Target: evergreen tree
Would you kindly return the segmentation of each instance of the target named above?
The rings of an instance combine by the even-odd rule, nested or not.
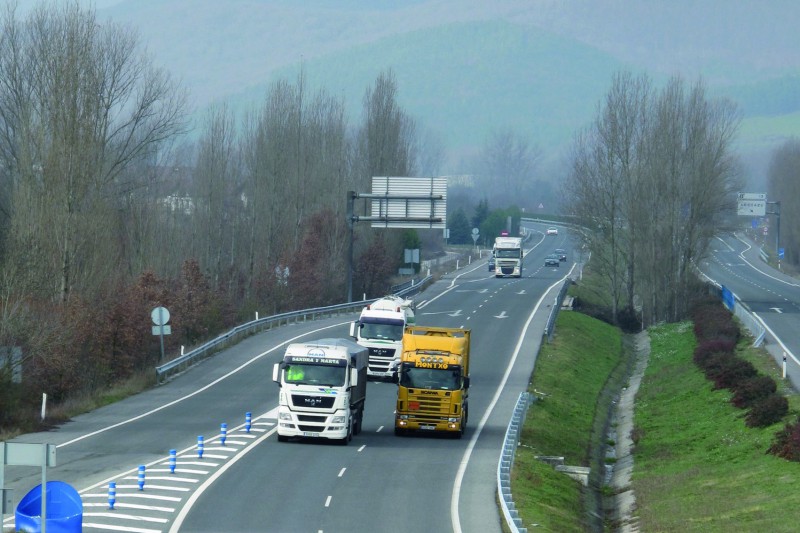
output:
[[[471,243],[471,228],[467,217],[463,209],[458,209],[451,215],[449,223],[450,235],[449,243],[453,244],[467,244]]]

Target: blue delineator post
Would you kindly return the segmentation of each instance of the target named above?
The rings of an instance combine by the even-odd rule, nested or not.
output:
[[[169,461],[170,473],[174,475],[175,471],[177,460],[177,453],[176,449],[170,449],[169,453],[170,455]]]

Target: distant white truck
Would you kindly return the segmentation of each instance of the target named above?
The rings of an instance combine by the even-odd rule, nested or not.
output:
[[[367,382],[367,349],[347,339],[321,339],[313,342],[289,344],[285,352],[283,360],[273,366],[273,379],[280,387],[279,398],[277,437],[282,443],[292,437],[308,437],[334,439],[346,445],[362,428]]]
[[[367,348],[369,355],[368,375],[370,379],[379,380],[396,380],[402,351],[402,343],[405,326],[415,324],[414,304],[412,300],[392,295],[388,295],[363,308],[358,321],[351,323],[350,336],[354,338],[358,344]]]
[[[506,276],[521,277],[523,269],[523,258],[522,239],[519,237],[510,237],[503,236],[496,237],[493,252],[495,259],[495,277],[501,277]]]

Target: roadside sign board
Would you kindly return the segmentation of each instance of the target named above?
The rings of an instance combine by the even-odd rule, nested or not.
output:
[[[744,200],[762,200],[766,201],[767,195],[766,193],[745,193],[739,192],[736,198],[741,201]]]
[[[766,200],[739,199],[737,203],[737,214],[740,216],[766,216]]]
[[[785,258],[784,257],[784,248],[782,247],[778,249],[778,257],[781,259]]]

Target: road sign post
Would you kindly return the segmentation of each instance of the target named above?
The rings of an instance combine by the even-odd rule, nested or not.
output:
[[[165,353],[164,346],[164,335],[167,334],[167,335],[171,334],[171,327],[167,323],[170,318],[170,312],[164,307],[160,306],[153,309],[151,313],[151,318],[156,327],[153,327],[153,335],[159,335],[160,339],[160,348],[161,350],[159,363],[163,361]]]

